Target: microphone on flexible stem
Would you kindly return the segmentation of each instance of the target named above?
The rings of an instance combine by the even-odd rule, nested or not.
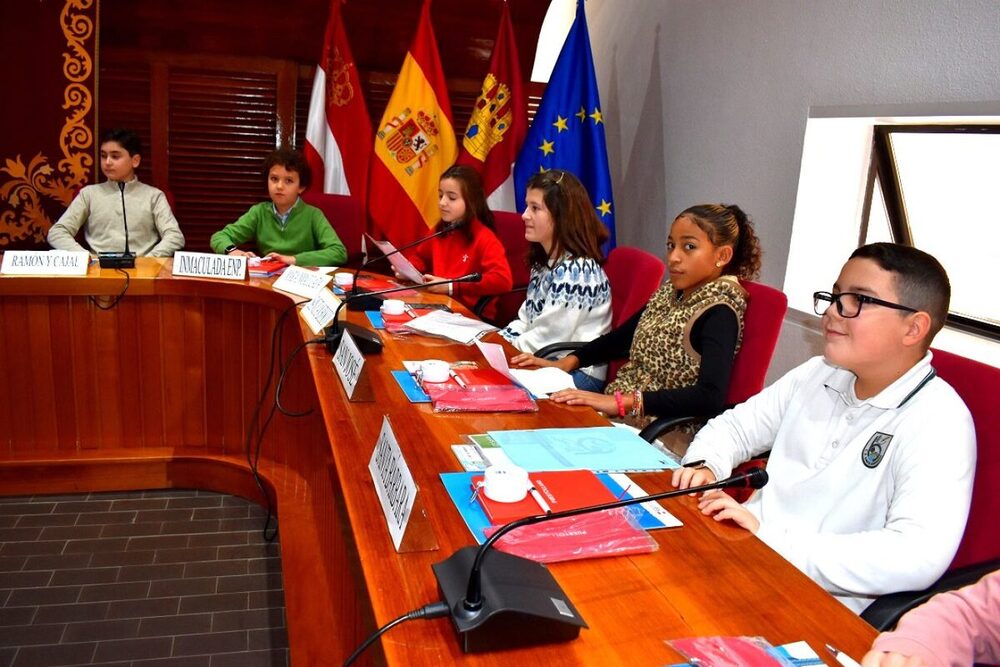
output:
[[[379,305],[383,302],[377,295],[394,293],[403,291],[428,288],[441,285],[469,282],[480,282],[483,274],[476,272],[456,278],[385,289],[356,295],[351,294],[342,299],[334,313],[332,324],[325,330],[324,343],[327,349],[331,354],[335,353],[344,331],[348,331],[358,345],[359,351],[365,354],[376,354],[381,352],[383,346],[380,338],[376,333],[364,327],[348,322],[338,322],[339,313],[346,304],[350,310],[350,303],[354,300],[363,300],[369,297],[374,298]]]
[[[471,546],[459,550],[446,560],[432,565],[441,595],[452,611],[451,617],[463,652],[483,652],[573,640],[586,624],[544,564],[491,549],[492,545],[506,533],[527,525],[705,491],[734,487],[762,488],[769,479],[764,468],[753,468],[748,471],[711,484],[563,511],[526,517],[504,525],[479,547]]]
[[[121,195],[122,209],[125,240],[124,252],[120,253],[107,252],[98,254],[100,268],[134,268],[135,264],[135,254],[129,251],[129,233],[128,231],[125,204],[124,191],[126,185],[124,181],[118,181],[118,185]]]
[[[438,231],[409,243],[381,256],[368,260],[361,264],[355,272],[350,293],[350,297],[360,297],[349,303],[348,310],[377,310],[381,302],[375,297],[373,292],[364,292],[358,285],[358,277],[363,269],[372,264],[408,249],[421,244],[436,237],[445,235],[467,224],[465,220],[458,220],[446,225]],[[370,298],[359,298],[369,296]]]

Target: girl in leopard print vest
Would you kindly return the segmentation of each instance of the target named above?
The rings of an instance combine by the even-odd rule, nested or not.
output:
[[[666,259],[670,279],[654,293],[648,304],[621,326],[554,363],[524,354],[511,359],[515,365],[526,367],[555,365],[569,372],[579,367],[625,358],[629,359],[602,394],[572,389],[552,394],[553,401],[575,405],[588,405],[611,416],[630,417],[641,423],[655,417],[714,414],[722,409],[734,359],[741,342],[747,294],[737,279],[755,279],[760,267],[760,246],[748,216],[736,205],[710,204],[687,208],[673,221],[668,238]]]

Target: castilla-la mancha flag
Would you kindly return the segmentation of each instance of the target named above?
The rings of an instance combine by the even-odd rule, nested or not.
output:
[[[490,208],[495,210],[516,211],[512,169],[527,130],[527,116],[523,93],[520,67],[508,4],[503,2],[501,20],[488,71],[482,85],[481,92],[473,108],[469,123],[462,140],[462,145],[457,162],[471,166],[481,173]]]
[[[457,145],[446,84],[430,19],[430,0],[424,0],[415,37],[407,53],[395,87],[376,132],[369,184],[369,212],[375,227],[398,247],[427,234],[440,220],[437,195],[440,175],[455,162]]]
[[[365,202],[371,154],[372,127],[365,103],[357,69],[352,57],[341,15],[342,0],[331,0],[322,54],[316,70],[307,124],[305,154],[313,174],[313,188],[326,193],[352,195]]]

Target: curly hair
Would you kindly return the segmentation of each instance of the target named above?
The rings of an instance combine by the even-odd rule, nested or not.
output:
[[[312,173],[304,154],[300,151],[285,147],[272,151],[264,160],[262,172],[266,183],[270,170],[275,166],[282,166],[288,171],[298,173],[300,186],[307,189],[311,184]]]
[[[711,242],[716,246],[732,246],[733,256],[723,269],[724,274],[734,275],[740,278],[753,280],[758,276],[761,264],[762,251],[751,220],[747,214],[736,205],[718,204],[703,204],[690,207],[679,214],[677,218],[685,217],[691,220],[705,232]]]

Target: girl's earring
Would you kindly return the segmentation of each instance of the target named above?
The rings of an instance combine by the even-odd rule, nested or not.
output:
[[[717,268],[721,268],[723,265],[724,264],[720,261],[718,261],[714,264]]]

